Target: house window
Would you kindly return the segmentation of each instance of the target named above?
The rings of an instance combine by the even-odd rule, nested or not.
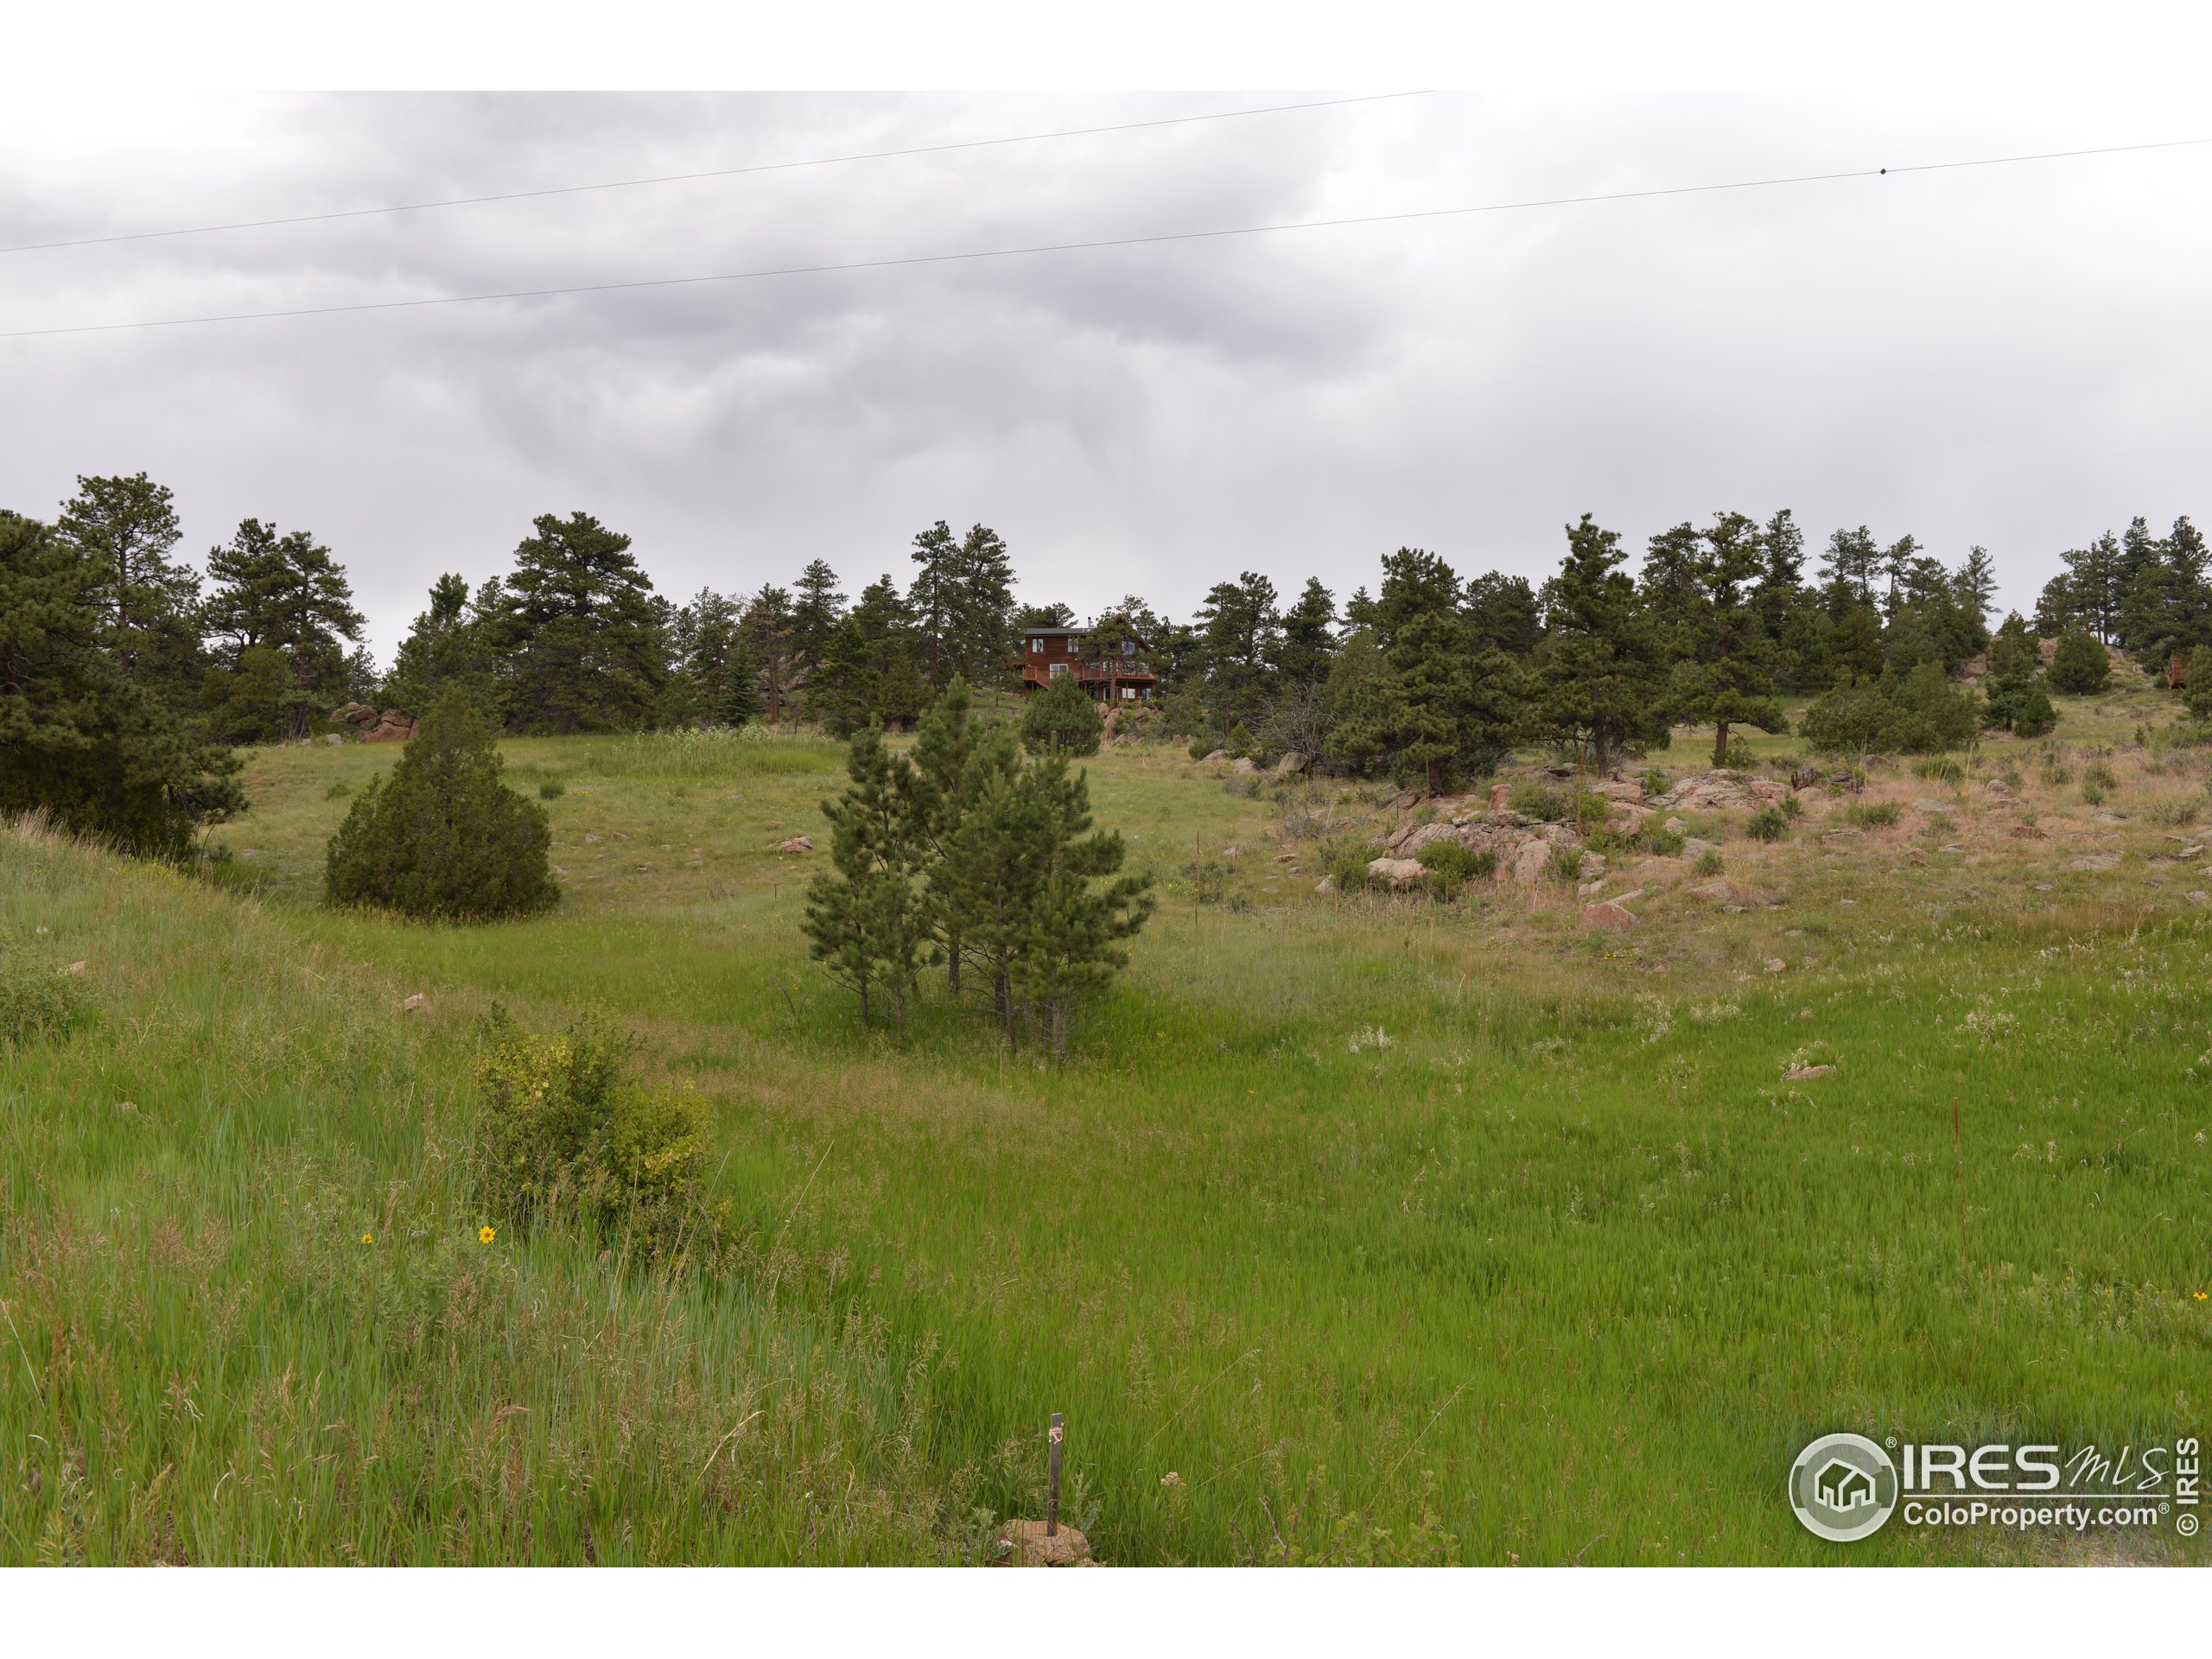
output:
[[[1137,689],[1134,687],[1122,687],[1122,696],[1124,700],[1134,700],[1138,696]]]
[[[1040,638],[1033,638],[1028,644],[1032,654],[1042,654],[1045,649],[1045,641]]]
[[[1061,662],[1054,662],[1049,665],[1050,677],[1056,678],[1064,676],[1068,671],[1068,664]]]
[[[1136,655],[1136,643],[1132,639],[1124,639],[1121,643],[1120,649],[1121,655],[1126,658],[1132,658]]]

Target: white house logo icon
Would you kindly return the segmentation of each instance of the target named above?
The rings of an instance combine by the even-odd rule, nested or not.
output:
[[[1815,1490],[1819,1497],[1831,1508],[1845,1513],[1875,1503],[1873,1478],[1864,1471],[1837,1458],[1824,1466],[1815,1478]]]
[[[1800,1452],[1789,1473],[1789,1493],[1794,1510],[1810,1532],[1832,1541],[1850,1542],[1870,1535],[1885,1522],[1898,1502],[1899,1486],[1896,1468],[1883,1447],[1861,1435],[1840,1433],[1818,1439]]]

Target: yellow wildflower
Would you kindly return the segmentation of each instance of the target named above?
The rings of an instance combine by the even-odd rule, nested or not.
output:
[[[361,1236],[360,1243],[365,1245],[372,1244],[373,1241],[372,1234],[365,1231]]]
[[[479,1235],[480,1243],[488,1245],[493,1243],[496,1236],[495,1229],[489,1224],[480,1226]]]

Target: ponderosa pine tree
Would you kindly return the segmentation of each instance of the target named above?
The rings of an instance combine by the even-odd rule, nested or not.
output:
[[[195,829],[243,810],[235,756],[199,742],[154,690],[129,678],[115,652],[113,575],[102,555],[35,520],[0,510],[0,812],[45,811],[61,827],[144,855],[181,857],[190,851]]]
[[[535,533],[518,544],[515,570],[504,581],[499,613],[486,621],[490,642],[505,660],[505,718],[511,729],[545,732],[634,729],[650,721],[668,675],[664,647],[652,604],[652,585],[630,553],[631,540],[585,513],[574,512],[566,520],[548,513],[532,521]]]
[[[497,720],[499,702],[493,657],[480,625],[486,608],[496,608],[497,582],[488,583],[472,614],[472,597],[466,580],[450,572],[437,578],[429,590],[426,609],[416,617],[406,638],[401,642],[379,694],[384,703],[420,717],[450,688],[458,688],[486,722]]]
[[[896,1027],[902,1034],[929,931],[914,879],[922,849],[916,836],[915,772],[908,760],[887,753],[880,724],[870,724],[854,735],[848,755],[849,789],[821,807],[832,826],[831,868],[808,886],[804,926],[813,957],[859,997],[863,1022],[871,1019],[877,1001],[888,1001]]]
[[[143,472],[131,476],[78,477],[78,492],[62,508],[53,531],[81,550],[91,562],[99,641],[127,681],[145,685],[179,710],[197,703],[203,664],[198,613],[199,578],[190,569],[169,557],[181,536],[169,488],[150,481]]]
[[[1537,718],[1556,740],[1585,750],[1600,776],[1611,770],[1624,748],[1631,745],[1663,746],[1670,735],[1663,703],[1664,671],[1660,642],[1638,603],[1635,584],[1620,568],[1624,561],[1618,533],[1602,528],[1586,513],[1567,531],[1569,546],[1560,572],[1547,582],[1541,595],[1548,631],[1537,676]]]
[[[1031,753],[1085,756],[1096,754],[1101,743],[1104,721],[1097,706],[1071,672],[1053,677],[1044,690],[1031,695],[1026,701],[1020,727],[1022,744]]]
[[[1283,615],[1275,664],[1286,685],[1310,690],[1317,690],[1326,679],[1335,648],[1335,607],[1332,595],[1317,577],[1309,577],[1297,602]]]
[[[790,647],[795,658],[810,665],[819,663],[830,634],[845,613],[845,601],[834,570],[823,559],[816,558],[806,565],[793,586],[789,628]]]
[[[460,688],[451,687],[421,720],[389,779],[374,780],[358,799],[327,846],[325,890],[332,905],[375,906],[423,918],[480,921],[537,912],[557,903],[560,894],[550,866],[550,825],[543,808],[504,785],[502,761],[489,730]]]
[[[1037,837],[1028,854],[1033,873],[1020,950],[1011,962],[1012,989],[1039,1027],[1055,1060],[1065,1058],[1076,1012],[1081,1000],[1102,989],[1128,961],[1124,943],[1141,931],[1154,908],[1149,876],[1122,874],[1127,850],[1119,832],[1094,831],[1084,776],[1069,772],[1064,760],[1053,755],[1023,772],[1017,788],[1030,798],[1014,817]]]
[[[1988,724],[2027,739],[2044,735],[2053,729],[2058,718],[2042,682],[2038,651],[2023,620],[2014,613],[1993,638],[1989,655],[1989,671],[1984,684]]]
[[[1695,545],[1683,562],[1681,588],[1668,594],[1674,660],[1666,697],[1669,714],[1675,721],[1715,728],[1714,766],[1726,766],[1731,726],[1743,722],[1770,733],[1787,729],[1787,721],[1776,695],[1776,653],[1751,599],[1766,563],[1758,524],[1742,513],[1726,512],[1696,537]]]
[[[760,683],[760,677],[749,643],[742,632],[734,632],[719,671],[718,700],[713,714],[719,724],[732,728],[741,728],[762,718],[766,705]]]
[[[2046,677],[2051,690],[2071,696],[2095,695],[2107,689],[2110,677],[2110,658],[2105,647],[2085,629],[2075,628],[2060,638]]]
[[[219,734],[233,741],[297,741],[346,696],[349,679],[346,642],[359,642],[365,620],[351,603],[350,584],[342,566],[306,531],[279,534],[276,526],[251,518],[242,521],[230,543],[210,550],[207,571],[214,586],[202,611],[218,665],[206,681],[205,700],[216,715]],[[245,662],[253,652],[272,653],[283,667],[282,679],[271,680],[265,658]]]
[[[995,832],[995,801],[1021,770],[1020,751],[1007,725],[983,725],[972,715],[972,694],[964,679],[957,676],[920,721],[911,757],[917,779],[912,796],[915,831],[927,849],[926,919],[946,964],[949,990],[957,996],[962,989],[962,968],[969,953],[970,920],[980,906],[990,904],[989,879],[999,864],[986,843]]]
[[[1003,677],[1013,652],[1012,625],[1014,578],[1008,547],[997,532],[978,522],[963,537],[957,566],[957,582],[952,596],[953,648],[928,682],[932,690],[945,684],[952,673],[963,674],[973,683],[990,683]]]

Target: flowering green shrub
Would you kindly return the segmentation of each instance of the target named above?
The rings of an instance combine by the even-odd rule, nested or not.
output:
[[[652,1249],[697,1241],[703,1216],[703,1179],[710,1130],[705,1104],[691,1091],[648,1090],[623,1076],[634,1039],[585,1021],[556,1036],[522,1033],[503,1017],[495,1019],[491,1046],[477,1068],[480,1108],[473,1155],[480,1198],[487,1212],[521,1225],[558,1214],[573,1215],[595,1228],[627,1230]]]

